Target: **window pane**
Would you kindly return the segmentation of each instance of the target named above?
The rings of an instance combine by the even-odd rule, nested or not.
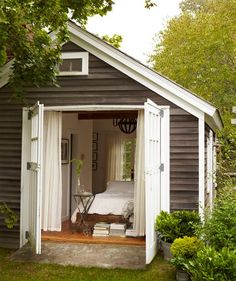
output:
[[[81,72],[82,70],[82,58],[77,58],[79,59],[64,59],[62,63],[59,67],[59,69],[61,72],[64,71],[68,72],[72,71],[76,71]]]
[[[134,166],[134,147],[135,141],[136,140],[133,139],[125,141],[124,153],[123,158],[123,179],[126,180],[132,180],[131,178],[131,174],[133,174]]]

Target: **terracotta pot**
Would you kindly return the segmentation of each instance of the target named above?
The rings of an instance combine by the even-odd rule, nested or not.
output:
[[[176,272],[176,280],[179,281],[188,281],[189,279],[189,274],[183,270],[179,269],[177,269]]]
[[[172,255],[170,251],[170,246],[171,248],[172,243],[165,242],[161,240],[161,248],[163,252],[164,258],[165,260],[170,261],[172,257]]]

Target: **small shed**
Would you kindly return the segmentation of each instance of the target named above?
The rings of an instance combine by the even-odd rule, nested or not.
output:
[[[0,84],[0,200],[5,202],[20,215],[19,225],[12,230],[5,229],[1,220],[0,229],[0,245],[11,247],[22,247],[29,239],[37,254],[41,252],[41,229],[60,231],[60,223],[71,216],[75,208],[72,197],[75,192],[76,180],[70,161],[74,156],[83,160],[84,164],[80,179],[86,190],[98,195],[106,189],[108,174],[111,181],[134,181],[134,230],[137,234],[146,236],[146,262],[150,263],[156,253],[155,218],[161,210],[171,211],[185,209],[202,211],[202,207],[212,204],[214,193],[215,153],[215,131],[223,127],[219,111],[212,105],[165,77],[156,72],[73,23],[69,21],[68,28],[71,40],[62,46],[62,63],[58,77],[59,87],[49,86],[26,89],[26,96],[29,107],[9,101],[11,90],[8,86],[8,78],[11,72],[12,60],[2,68]],[[123,136],[122,154],[116,150],[116,158],[121,160],[123,166],[117,164],[117,160],[108,157],[108,135],[114,135],[117,141]],[[135,120],[134,131],[130,134],[123,134],[118,124],[128,122],[123,130],[130,130],[131,123]],[[116,170],[123,169],[125,160],[126,174]],[[122,158],[129,151],[129,157]],[[112,167],[116,172],[107,171]]]

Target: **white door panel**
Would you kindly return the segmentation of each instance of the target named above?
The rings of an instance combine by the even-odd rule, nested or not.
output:
[[[145,136],[145,187],[146,219],[146,263],[150,263],[155,256],[157,249],[157,239],[155,229],[155,219],[162,209],[167,209],[167,204],[169,204],[169,190],[167,176],[168,178],[168,167],[169,155],[168,157],[169,150],[165,148],[169,146],[169,142],[167,134],[169,134],[168,125],[169,115],[169,109],[165,107],[158,107],[155,103],[148,99],[144,106],[145,114],[145,128],[144,132]],[[167,136],[166,141],[162,136]],[[166,186],[162,186],[164,182]],[[162,154],[164,150],[165,155]],[[162,125],[165,124],[165,127]]]
[[[43,105],[38,103],[34,107],[30,109],[29,114],[31,121],[31,152],[30,161],[28,164],[28,168],[30,171],[29,196],[29,220],[28,239],[31,245],[33,251],[37,254],[41,254],[41,221],[42,187],[42,162],[43,140]]]

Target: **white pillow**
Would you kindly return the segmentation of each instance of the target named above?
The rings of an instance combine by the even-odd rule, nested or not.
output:
[[[134,193],[134,182],[132,181],[111,181],[107,183],[107,191],[110,193]]]

